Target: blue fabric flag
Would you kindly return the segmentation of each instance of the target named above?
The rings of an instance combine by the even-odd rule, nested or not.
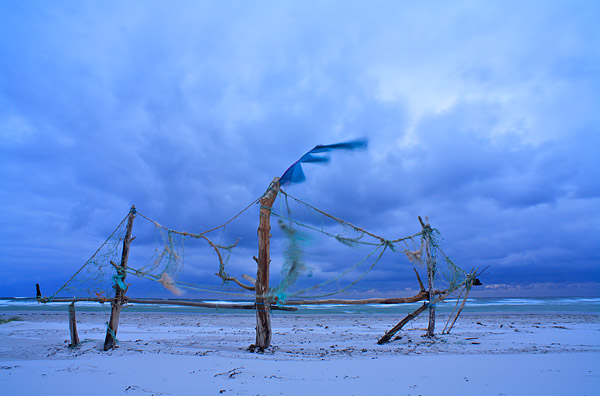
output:
[[[327,153],[336,150],[353,150],[367,147],[367,140],[357,140],[348,142],[326,145],[318,145],[304,155],[297,161],[288,168],[280,178],[280,185],[282,186],[294,183],[300,183],[306,179],[302,167],[302,163],[325,163],[330,161],[330,157]]]

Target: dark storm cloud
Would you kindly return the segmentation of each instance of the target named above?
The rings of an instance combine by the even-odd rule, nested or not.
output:
[[[392,239],[419,231],[416,215],[429,216],[433,225],[442,230],[446,252],[464,267],[493,265],[487,282],[515,288],[534,283],[597,282],[600,148],[597,111],[599,80],[597,6],[590,2],[575,8],[563,2],[540,9],[531,5],[453,7],[439,3],[440,12],[432,14],[430,5],[405,5],[382,1],[373,7],[333,2],[310,8],[290,3],[231,4],[189,3],[146,3],[68,4],[39,2],[26,5],[5,3],[0,11],[0,136],[1,264],[7,271],[1,294],[26,295],[34,278],[65,279],[119,223],[133,203],[144,214],[171,228],[197,232],[221,224],[264,192],[270,182],[313,146],[364,137],[370,139],[368,152],[335,153],[329,166],[305,165],[306,183],[287,188],[290,193],[347,220]],[[365,288],[413,287],[412,271],[398,273],[391,261],[384,261],[368,276]],[[256,218],[249,214],[227,228],[230,235],[241,236],[240,250],[250,253],[256,243]],[[334,273],[335,262],[347,254],[332,247],[331,252],[322,251],[323,269]],[[214,269],[202,268],[201,273],[212,276]],[[153,240],[149,233],[137,242]]]

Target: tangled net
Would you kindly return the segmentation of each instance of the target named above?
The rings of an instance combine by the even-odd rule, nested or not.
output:
[[[272,246],[281,252],[281,260],[274,259],[272,264],[275,286],[270,289],[268,298],[281,304],[291,298],[318,298],[345,292],[362,280],[383,260],[387,267],[398,266],[398,262],[427,268],[434,275],[436,286],[450,292],[473,283],[474,271],[468,272],[457,266],[440,248],[440,232],[426,224],[421,231],[404,237],[389,239],[375,234],[334,216],[280,190],[278,210],[271,209],[272,216],[277,219],[278,228],[273,228]],[[206,231],[195,233],[173,230],[133,210],[129,215],[140,219],[135,224],[136,234],[142,239],[125,270],[120,269],[121,249],[125,234],[127,216],[100,247],[69,280],[45,301],[50,301],[58,295],[81,298],[90,297],[108,300],[113,296],[115,287],[126,291],[132,277],[158,283],[165,289],[177,295],[188,290],[253,297],[253,284],[243,283],[230,275],[227,268],[232,251],[238,246],[239,237],[229,243],[215,243],[219,231],[222,239],[225,227],[258,203],[257,199],[224,224]],[[184,261],[189,244],[192,245],[193,261],[211,260],[209,267],[216,268],[216,274],[220,279],[218,285],[183,280]],[[202,244],[211,253],[198,254],[198,244]],[[242,275],[248,282],[253,283],[252,276]],[[252,273],[255,268],[251,267],[246,271]],[[244,288],[233,287],[232,282]],[[427,247],[430,254],[424,254]]]
[[[284,261],[281,267],[281,281],[271,292],[275,300],[282,302],[289,298],[317,298],[329,296],[344,292],[354,286],[360,281],[383,260],[388,259],[387,266],[398,265],[391,262],[400,261],[398,255],[406,256],[403,261],[427,268],[434,274],[436,287],[442,287],[448,294],[469,283],[473,275],[460,268],[440,249],[440,232],[426,224],[420,232],[399,238],[388,239],[375,234],[334,216],[280,190],[284,198],[281,203],[279,212],[272,211],[273,215],[278,218],[278,224],[287,240],[283,256]],[[352,263],[329,278],[305,287],[293,287],[302,274],[311,275],[311,269],[306,263],[306,247],[311,241],[320,240],[317,236],[323,236],[344,246],[355,252],[360,251]],[[429,261],[426,260],[425,244],[429,244]],[[328,244],[320,244],[326,248]],[[315,294],[318,289],[322,292]]]

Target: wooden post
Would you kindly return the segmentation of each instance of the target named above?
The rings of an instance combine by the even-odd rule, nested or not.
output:
[[[74,302],[72,302],[69,306],[68,310],[69,314],[69,327],[70,333],[71,343],[69,346],[70,348],[74,348],[78,346],[80,342],[77,331],[76,322],[75,309]]]
[[[257,322],[256,331],[256,343],[250,346],[250,350],[254,350],[263,351],[270,346],[272,334],[271,330],[270,309],[270,301],[268,300],[269,286],[270,252],[270,229],[271,231],[270,221],[271,209],[274,202],[280,189],[279,178],[275,177],[271,183],[268,189],[260,200],[260,212],[258,233],[258,246],[257,273],[255,289],[256,311]]]
[[[431,228],[429,224],[423,222],[419,215],[419,220],[423,228],[424,233],[422,237],[424,239],[425,251],[425,258],[427,267],[429,300],[429,321],[426,336],[431,338],[435,332],[435,306],[434,299],[435,295],[433,279],[435,272],[435,259],[431,251]]]
[[[115,348],[116,342],[116,337],[121,308],[124,302],[125,292],[118,284],[115,284],[115,297],[111,304],[111,313],[104,344],[104,351]],[[132,232],[133,222],[136,213],[135,206],[132,206],[130,211],[126,228],[126,233],[123,242],[123,248],[120,266],[123,271],[117,275],[121,276],[121,281],[124,281],[125,278],[130,246],[132,238],[131,236]]]

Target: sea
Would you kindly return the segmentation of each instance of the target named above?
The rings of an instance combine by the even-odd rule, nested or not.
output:
[[[600,298],[594,297],[550,297],[540,298],[474,297],[468,299],[462,314],[477,313],[484,314],[519,313],[570,314],[600,314]],[[349,314],[383,314],[402,315],[413,311],[423,304],[422,302],[409,304],[381,304],[347,305],[330,304],[322,305],[299,305],[294,312],[274,310],[272,314],[310,314],[314,315]],[[230,313],[253,314],[253,310],[239,310],[219,308],[208,308],[155,304],[127,304],[124,309],[131,312],[153,312],[203,314]],[[0,299],[0,313],[42,311],[62,311],[67,312],[69,303],[54,302],[45,304],[39,303],[33,298],[6,297]],[[84,302],[75,303],[77,312],[101,312],[110,311],[110,303]],[[448,299],[444,302],[436,304],[436,308],[439,313],[451,313],[457,304],[455,299]],[[187,300],[228,304],[251,303],[250,301],[196,300]]]

